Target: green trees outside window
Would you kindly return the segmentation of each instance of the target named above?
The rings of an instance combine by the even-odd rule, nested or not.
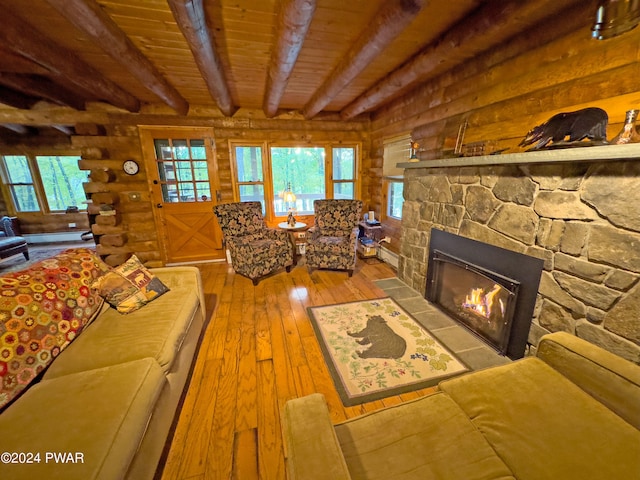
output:
[[[338,199],[354,199],[355,179],[355,168],[356,164],[355,153],[355,149],[351,147],[333,147],[332,152],[333,168],[332,172],[334,189],[333,198]]]
[[[280,193],[290,186],[296,197],[294,209],[298,214],[313,214],[313,200],[325,198],[325,150],[321,147],[271,147],[271,155],[275,216],[287,215],[288,207],[282,199]]]
[[[208,167],[204,139],[155,139],[154,143],[157,166],[164,201],[173,203],[188,202],[202,202],[211,201],[212,196],[209,178]]]
[[[15,212],[51,212],[64,211],[70,206],[81,207],[86,198],[83,185],[87,180],[87,173],[80,170],[78,166],[79,156],[41,156],[31,157],[24,155],[3,155],[2,160],[2,170],[3,178],[9,189]]]
[[[235,160],[236,178],[238,186],[240,201],[260,201],[262,205],[262,210],[264,216],[266,212],[264,192],[264,180],[262,150],[261,146],[234,146]]]
[[[10,190],[16,212],[31,212],[40,210],[40,206],[37,198],[32,175],[29,166],[27,157],[18,155],[8,155],[2,157],[5,176]]]
[[[70,206],[76,206],[81,207],[86,198],[83,185],[87,180],[87,172],[79,170],[78,165],[79,156],[37,156],[36,159],[38,169],[40,173],[48,207],[50,211],[64,211]]]
[[[267,142],[240,142],[231,142],[232,165],[236,197],[241,201],[260,201],[263,206],[263,214],[268,218],[285,217],[291,208],[297,215],[310,215],[314,214],[313,201],[317,199],[333,198],[340,199],[355,199],[357,194],[358,145],[336,145],[331,143],[301,146],[293,145],[272,145]],[[295,197],[295,202],[284,202],[284,191],[290,188]]]

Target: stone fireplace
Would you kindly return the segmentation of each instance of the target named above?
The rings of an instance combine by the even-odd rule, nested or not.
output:
[[[432,228],[430,235],[429,257],[426,284],[426,298],[498,352],[512,359],[523,358],[532,320],[543,263],[540,259]]]
[[[568,162],[562,151],[544,152],[559,158],[538,163],[524,162],[538,152],[486,157],[400,164],[405,170],[404,202],[402,228],[402,239],[398,270],[399,278],[417,291],[426,294],[431,232],[433,228],[541,259],[544,265],[537,294],[528,341],[534,348],[543,334],[561,330],[579,336],[636,363],[640,363],[640,186],[640,145],[629,145],[634,157],[627,159],[593,158]],[[592,156],[597,152],[618,152],[618,146],[567,149],[574,158],[580,149]]]

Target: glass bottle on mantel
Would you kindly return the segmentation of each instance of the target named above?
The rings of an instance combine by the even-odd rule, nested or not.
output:
[[[636,121],[640,110],[635,109],[626,111],[625,123],[623,127],[616,137],[613,138],[610,143],[621,145],[631,143],[640,143],[640,135],[636,129]]]

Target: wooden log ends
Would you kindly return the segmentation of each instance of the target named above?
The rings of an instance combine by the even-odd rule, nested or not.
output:
[[[97,160],[109,158],[109,154],[107,150],[102,148],[94,147],[84,147],[81,151],[81,158],[84,159],[99,159]],[[76,128],[77,130],[77,125]]]
[[[114,215],[97,215],[95,219],[95,224],[103,226],[117,226],[121,221],[121,215],[117,213]]]
[[[119,203],[119,196],[117,192],[99,192],[97,193],[93,193],[91,199],[94,204],[99,204],[114,205]]]
[[[87,206],[87,211],[88,215],[98,215],[100,211],[100,205],[98,204],[89,203]]]
[[[100,236],[99,241],[100,245],[108,247],[120,247],[124,246],[127,242],[128,238],[126,233],[121,233],[119,234],[107,234]]]
[[[102,125],[95,124],[89,123],[76,123],[75,128],[76,134],[81,135],[103,136],[106,135],[106,128]]]
[[[131,257],[132,253],[125,253],[121,254],[114,254],[108,255],[103,259],[105,263],[113,267],[118,266],[124,263]]]
[[[114,171],[110,169],[106,168],[104,169],[92,169],[89,176],[92,182],[104,183],[108,183],[112,182],[116,179],[116,175]]]

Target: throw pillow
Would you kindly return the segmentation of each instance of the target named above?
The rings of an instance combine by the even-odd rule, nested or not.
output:
[[[119,312],[124,314],[133,312],[170,290],[160,280],[144,267],[134,254],[129,260],[100,277],[92,284],[92,288],[96,289],[100,295],[113,307]]]

